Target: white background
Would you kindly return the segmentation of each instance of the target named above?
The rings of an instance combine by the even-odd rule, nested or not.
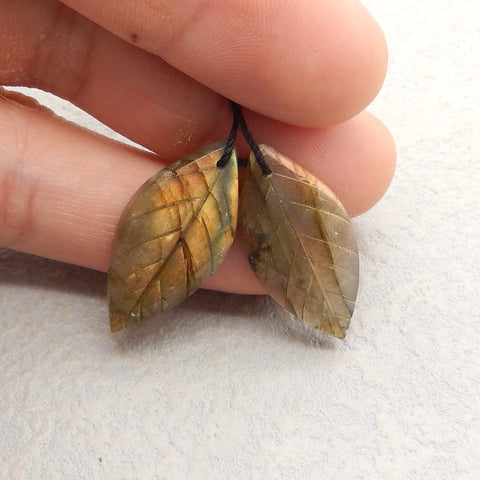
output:
[[[479,385],[480,195],[480,83],[480,9],[478,1],[415,0],[370,0],[365,2],[386,31],[391,57],[386,86],[371,108],[392,130],[398,146],[399,164],[394,183],[382,203],[354,221],[361,253],[361,286],[356,312],[346,340],[312,339],[309,333],[292,325],[287,315],[268,300],[202,291],[161,321],[152,322],[123,334],[109,334],[104,274],[12,252],[0,251],[0,479],[279,479],[477,479],[480,471],[480,390]],[[56,100],[52,104],[65,116],[98,129],[93,120]]]

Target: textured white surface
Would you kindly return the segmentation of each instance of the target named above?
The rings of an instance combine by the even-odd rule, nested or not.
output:
[[[123,335],[109,335],[103,274],[12,252],[0,253],[0,479],[204,479],[310,478],[318,479],[477,479],[480,471],[479,296],[480,279],[479,146],[480,68],[479,6],[477,1],[371,1],[366,2],[386,31],[391,53],[389,77],[372,110],[390,126],[398,144],[399,164],[395,180],[385,199],[369,213],[355,220],[362,257],[362,280],[358,306],[346,341],[325,340],[311,341],[307,333],[291,326],[286,315],[268,300],[202,292],[171,313],[164,323],[150,323]],[[67,116],[90,125],[94,123],[68,108]],[[55,103],[65,115],[64,105]]]

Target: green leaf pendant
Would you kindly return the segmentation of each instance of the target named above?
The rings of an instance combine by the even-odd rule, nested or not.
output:
[[[272,173],[267,176],[262,172],[252,153],[250,157],[247,174],[240,201],[240,215],[249,249],[248,259],[252,269],[269,294],[281,305],[301,320],[330,335],[343,339],[349,325],[357,294],[359,265],[357,247],[349,218],[343,207],[332,191],[317,178],[295,163],[268,146],[260,145],[260,150]]]

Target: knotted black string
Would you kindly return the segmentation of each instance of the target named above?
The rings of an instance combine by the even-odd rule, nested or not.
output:
[[[226,166],[230,160],[233,150],[239,126],[243,136],[250,147],[255,158],[263,174],[267,176],[271,174],[272,172],[265,160],[263,155],[259,147],[248,128],[242,113],[240,105],[230,100],[230,105],[232,109],[233,119],[232,127],[222,156],[217,163],[217,167],[222,168]]]
[[[229,136],[225,146],[224,151],[221,158],[218,160],[217,165],[218,168],[224,168],[228,163],[231,157],[234,148],[234,144],[236,139],[239,122],[239,116],[242,116],[241,111],[240,105],[230,101],[231,106],[233,115],[233,121]]]

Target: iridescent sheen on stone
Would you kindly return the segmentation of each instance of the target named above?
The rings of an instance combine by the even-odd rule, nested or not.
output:
[[[266,145],[261,145],[260,149],[273,174],[267,176],[263,174],[252,153],[240,201],[240,215],[249,250],[248,259],[252,269],[269,294],[281,305],[301,320],[330,335],[343,339],[349,326],[356,298],[358,286],[359,263],[357,247],[350,219],[340,202],[328,187],[302,167]]]
[[[109,305],[111,330],[116,331],[176,306],[200,287],[203,281],[210,276],[224,259],[232,243],[236,230],[238,197],[237,164],[234,152],[225,168],[218,168],[217,163],[224,151],[223,143],[184,159],[160,171],[143,185],[135,194],[127,205],[119,221],[112,247],[111,265],[108,274]]]

